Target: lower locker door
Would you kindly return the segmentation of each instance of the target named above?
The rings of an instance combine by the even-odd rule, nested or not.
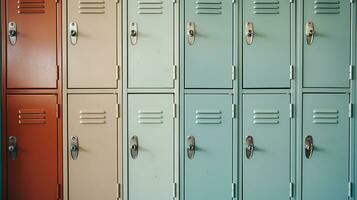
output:
[[[184,186],[185,194],[185,200],[225,200],[232,199],[233,163],[233,150],[232,146],[233,142],[232,117],[232,95],[224,94],[190,94],[185,96],[185,152],[181,152],[185,158],[185,166],[184,170],[185,178]]]
[[[68,96],[68,139],[69,181],[69,200],[112,200],[117,199],[118,163],[118,149],[118,133],[116,108],[117,106],[117,95],[113,94],[72,94]]]
[[[320,200],[324,199],[339,200],[348,200],[349,164],[349,118],[348,114],[349,94],[305,94],[303,97],[303,126],[302,151],[303,161],[302,170],[303,174],[302,181],[302,200]]]
[[[57,142],[57,119],[56,115],[57,99],[57,95],[7,95],[7,128],[8,158],[7,162],[8,172],[8,200],[27,200],[31,199],[38,200],[57,200],[57,173],[58,169]]]
[[[284,94],[245,94],[243,98],[243,137],[242,142],[243,150],[242,154],[243,160],[243,200],[260,200],[264,199],[275,200],[285,200],[289,199],[290,165],[290,120],[289,113],[290,95]]]
[[[174,169],[174,132],[173,103],[174,99],[172,94],[129,94],[128,101],[128,150],[128,200],[169,200],[173,198]]]

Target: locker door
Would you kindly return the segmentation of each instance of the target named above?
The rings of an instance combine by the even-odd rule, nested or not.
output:
[[[248,200],[256,200],[265,199],[284,200],[289,199],[290,165],[290,120],[289,113],[290,95],[284,94],[245,94],[243,98],[243,137],[242,141],[243,151],[241,155],[243,156],[243,199]]]
[[[128,1],[128,84],[128,88],[173,88],[173,77],[174,55],[174,6],[173,1],[163,0],[146,0],[142,1]]]
[[[232,118],[232,96],[224,94],[223,95],[215,94],[190,94],[185,97],[186,106],[185,111],[185,150],[182,155],[185,156],[185,188],[185,200],[194,200],[203,199],[207,200],[228,199],[232,199],[233,163],[233,148],[232,143],[233,139]],[[188,150],[191,146],[194,150]]]
[[[172,107],[173,103],[173,94],[129,94],[128,101],[129,102],[128,109],[129,113],[128,118],[128,177],[128,199],[132,200],[155,199],[159,200],[172,199],[173,195],[173,191],[172,187],[174,180],[174,130],[173,111]]]
[[[122,45],[117,42],[121,40],[117,36],[121,29],[117,25],[117,21],[119,13],[117,4],[115,0],[88,0],[74,1],[68,1],[68,48],[68,88],[117,88],[118,69],[119,70],[117,59],[117,47]]]
[[[304,26],[303,67],[303,87],[349,87],[349,78],[350,52],[350,46],[351,24],[350,1],[346,0],[304,0]]]
[[[57,174],[58,170],[57,163],[58,158],[57,153],[58,148],[57,144],[57,118],[56,114],[57,102],[57,97],[54,95],[7,95],[7,147],[8,151],[7,168],[8,178],[7,176],[8,200],[26,200],[30,199],[43,200],[57,200]]]
[[[55,1],[51,0],[7,0],[7,19],[8,33],[6,34],[7,38],[7,88],[57,88],[57,5]]]
[[[69,149],[69,199],[74,200],[96,200],[100,199],[107,200],[112,200],[117,198],[118,176],[117,170],[118,164],[118,149],[122,149],[118,145],[118,132],[116,108],[117,106],[117,96],[114,94],[71,94],[68,98],[68,137],[69,139],[68,144],[69,148],[77,141],[78,151],[73,151]]]
[[[233,15],[233,5],[231,0],[225,0],[221,1],[215,0],[200,0],[196,1],[190,0],[186,0],[185,3],[185,59],[185,88],[232,88],[232,78],[233,52],[233,28],[234,24]]]
[[[289,0],[280,1],[278,0],[261,0],[257,1],[249,0],[243,2],[243,42],[243,88],[286,88],[290,87],[289,71],[291,63],[290,60],[291,21],[291,10]]]
[[[303,200],[331,199],[348,200],[349,164],[349,121],[348,112],[349,95],[345,94],[305,94],[303,97],[303,126],[302,151],[303,161],[302,170],[303,174],[302,181]]]

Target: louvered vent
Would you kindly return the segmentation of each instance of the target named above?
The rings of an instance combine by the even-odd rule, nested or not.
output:
[[[254,6],[252,7],[254,8],[253,11],[254,14],[279,14],[279,5],[280,7],[279,1],[253,1]]]
[[[17,13],[20,14],[44,14],[45,12],[45,1],[43,0],[18,0],[17,3]]]
[[[80,124],[105,124],[106,122],[106,111],[104,110],[80,110],[79,115]]]
[[[196,117],[195,115],[196,120],[195,123],[198,124],[221,124],[222,122],[222,111],[218,110],[196,110]]]
[[[163,116],[164,112],[161,110],[150,110],[152,111],[146,110],[140,110],[136,113],[138,113],[137,119],[139,124],[163,124]]]
[[[222,14],[222,2],[220,1],[213,2],[211,1],[196,1],[196,13],[199,14]]]
[[[253,113],[253,123],[256,124],[277,124],[279,123],[280,113],[279,115],[279,110],[275,110],[273,109],[271,110],[254,110]]]
[[[21,124],[45,124],[47,123],[46,118],[46,111],[42,109],[20,109],[18,112],[18,123]]]
[[[161,1],[138,1],[138,9],[137,13],[140,14],[163,14],[163,2]]]
[[[334,109],[315,109],[317,110],[313,110],[313,123],[316,124],[337,124],[339,116],[338,115],[339,111]]]
[[[340,1],[331,1],[321,0],[317,0],[315,1],[314,2],[314,13],[317,14],[339,14],[340,12]]]
[[[82,0],[78,2],[79,6],[78,6],[80,15],[81,14],[104,14],[105,12],[105,1],[82,1]]]

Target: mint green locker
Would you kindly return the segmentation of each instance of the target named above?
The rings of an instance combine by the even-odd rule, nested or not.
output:
[[[345,200],[349,199],[348,195],[349,171],[349,94],[303,94],[303,125],[302,152],[299,152],[303,155],[302,166],[302,200],[332,199],[337,200]]]
[[[232,0],[185,0],[185,22],[186,30],[180,30],[185,32],[185,51],[184,55],[185,65],[185,88],[232,88],[233,43],[233,28],[234,24],[233,15],[233,7]]]
[[[174,119],[173,106],[174,98],[173,94],[128,94],[128,101],[128,175],[128,200],[141,200],[145,199],[160,200],[172,199],[173,194],[174,172]]]
[[[128,0],[128,36],[127,40],[128,44],[128,88],[173,88],[174,53],[174,5],[172,1],[164,0],[145,0],[141,1]]]
[[[290,141],[291,137],[290,124],[290,94],[243,94],[243,134],[244,138],[242,140],[243,152],[241,153],[243,161],[243,200],[259,200],[263,199],[280,200],[285,200],[289,199],[290,185]]]
[[[205,200],[232,199],[233,167],[233,148],[232,109],[232,95],[228,94],[187,94],[185,97],[185,120],[184,124],[185,138],[184,167],[184,200]]]
[[[351,25],[351,14],[350,9],[352,5],[349,0],[304,0],[304,34],[303,57],[303,87],[349,87],[349,77],[350,59],[351,55],[350,51]]]
[[[243,36],[242,40],[243,48],[243,88],[290,88],[291,42],[291,3],[287,0],[282,1],[276,0],[247,0],[243,2]]]

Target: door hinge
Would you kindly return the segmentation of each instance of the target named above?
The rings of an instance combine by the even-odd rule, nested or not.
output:
[[[177,196],[177,183],[173,183],[173,198],[176,198]]]
[[[116,80],[119,80],[120,78],[120,66],[118,65],[116,65]]]
[[[173,106],[173,118],[176,118],[177,116],[177,104],[174,103]]]
[[[289,79],[292,80],[294,79],[294,65],[290,65],[289,74]]]
[[[117,195],[117,199],[120,199],[121,197],[120,187],[120,183],[117,183],[116,185]]]
[[[354,2],[354,0],[350,0],[350,3],[353,4]]]
[[[57,199],[61,199],[61,195],[62,197],[61,192],[61,184],[57,184]]]
[[[232,109],[231,107],[232,111],[232,118],[235,118],[236,116],[236,104],[232,104]]]
[[[292,118],[294,117],[294,104],[290,104],[289,107],[289,117]]]
[[[350,182],[348,184],[348,197],[352,198],[353,196],[353,184],[354,183]]]
[[[290,3],[294,3],[294,0],[289,0]]]
[[[353,71],[353,65],[350,65],[349,68],[349,80],[353,80],[353,73],[354,69]]]
[[[349,105],[349,118],[352,118],[353,116],[353,105],[351,102]]]
[[[60,66],[58,65],[55,67],[57,68],[56,71],[56,80],[58,81],[60,78]]]
[[[173,0],[174,5],[176,2],[176,0]]]
[[[232,183],[232,198],[236,198],[236,183]]]
[[[114,1],[118,4],[120,1],[121,0],[116,0]]]
[[[117,103],[116,106],[116,118],[119,118],[120,116],[120,104]]]
[[[290,182],[289,185],[289,197],[292,198],[294,197],[294,183]]]
[[[60,113],[61,109],[60,108],[60,104],[57,104],[56,107],[56,118],[59,119],[60,117]]]
[[[235,80],[236,74],[236,68],[233,64],[232,69],[232,77],[231,75],[232,80]]]
[[[176,80],[177,78],[177,65],[173,65],[173,80]]]
[[[236,2],[236,0],[232,0],[232,4],[235,4]]]

